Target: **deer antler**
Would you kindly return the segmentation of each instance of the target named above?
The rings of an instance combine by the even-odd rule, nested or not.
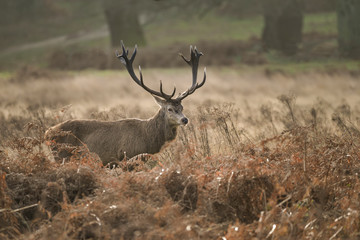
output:
[[[184,60],[187,63],[192,67],[192,86],[187,90],[182,93],[174,100],[179,101],[181,101],[182,100],[191,94],[195,92],[195,90],[203,86],[206,80],[206,68],[204,68],[204,76],[203,80],[200,84],[198,83],[197,82],[197,74],[199,62],[200,57],[204,54],[203,53],[197,51],[196,46],[193,50],[192,46],[190,46],[190,53],[191,57],[190,60],[187,60],[181,53],[179,54]]]
[[[179,95],[177,98],[173,99],[172,98],[175,94],[176,90],[175,86],[171,95],[167,94],[163,92],[162,86],[162,82],[160,80],[160,92],[151,89],[144,84],[143,80],[143,76],[141,71],[141,67],[139,65],[140,80],[136,75],[132,66],[137,52],[137,46],[135,45],[134,51],[129,60],[128,57],[129,51],[125,49],[123,42],[121,40],[122,50],[121,56],[117,50],[116,53],[116,57],[120,59],[120,60],[125,66],[130,75],[134,81],[144,89],[151,94],[162,98],[168,101],[181,102],[185,98],[191,94],[195,92],[195,90],[203,86],[206,80],[206,67],[204,70],[204,77],[201,83],[197,83],[197,74],[200,56],[204,55],[197,51],[196,46],[194,49],[190,45],[190,53],[191,57],[188,61],[181,53],[180,55],[184,60],[187,63],[192,67],[192,86],[188,89]]]
[[[137,52],[137,45],[135,45],[134,51],[132,55],[129,60],[128,55],[129,51],[125,49],[125,47],[123,43],[123,41],[121,41],[122,48],[122,52],[121,56],[117,50],[116,53],[116,57],[120,59],[120,60],[125,66],[132,79],[145,90],[151,94],[162,98],[168,101],[172,100],[171,98],[175,95],[176,89],[176,87],[174,87],[173,93],[169,95],[163,92],[162,86],[162,82],[160,80],[160,92],[151,89],[144,84],[143,80],[143,76],[141,71],[141,67],[139,66],[140,79],[137,77],[132,66]]]

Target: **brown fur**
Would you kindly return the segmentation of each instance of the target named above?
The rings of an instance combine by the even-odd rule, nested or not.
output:
[[[51,128],[46,132],[45,137],[48,140],[54,140],[58,143],[66,143],[77,146],[84,144],[88,147],[90,151],[94,152],[99,155],[104,165],[109,163],[123,160],[125,157],[130,158],[143,153],[154,154],[159,152],[164,144],[169,141],[175,139],[177,132],[177,128],[180,124],[168,112],[169,108],[177,109],[180,114],[179,120],[185,117],[181,114],[182,104],[162,101],[161,108],[155,116],[147,120],[133,119],[125,119],[117,121],[80,120],[69,120],[59,124]],[[60,133],[65,131],[71,133],[64,136]],[[60,157],[66,157],[67,154],[62,153]]]
[[[116,51],[116,55],[125,66],[131,77],[136,83],[153,96],[155,100],[161,107],[159,111],[154,117],[147,120],[132,119],[128,119],[112,122],[108,122],[92,120],[72,120],[61,123],[48,130],[45,137],[46,139],[55,140],[59,143],[66,143],[74,145],[78,145],[85,144],[89,150],[98,154],[104,165],[109,163],[123,160],[125,158],[131,158],[139,154],[147,153],[152,154],[159,152],[164,144],[169,141],[175,139],[178,125],[187,125],[188,120],[182,113],[183,108],[180,102],[185,98],[195,92],[195,90],[203,86],[206,80],[206,73],[204,69],[204,77],[201,83],[197,83],[197,75],[199,60],[202,55],[196,48],[190,47],[190,53],[191,57],[188,61],[182,54],[181,56],[188,65],[191,66],[193,78],[191,87],[173,99],[176,90],[175,86],[173,92],[169,95],[164,93],[162,89],[162,84],[160,81],[160,91],[156,91],[151,89],[144,84],[140,66],[140,80],[136,75],[132,65],[137,52],[136,46],[130,60],[128,57],[128,52],[122,42],[122,54]],[[60,133],[65,131],[71,133],[71,135],[65,135]]]

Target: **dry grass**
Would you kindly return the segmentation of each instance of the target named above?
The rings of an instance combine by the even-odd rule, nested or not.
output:
[[[24,80],[1,79],[0,100],[1,137],[0,142],[0,238],[5,239],[220,239],[316,239],[359,238],[359,210],[360,133],[359,84],[357,78],[344,74],[333,75],[314,73],[292,76],[277,74],[270,76],[241,69],[209,69],[208,81],[204,87],[184,102],[185,112],[192,122],[186,127],[181,129],[177,138],[160,153],[150,157],[146,163],[135,161],[131,171],[126,171],[131,163],[112,169],[103,168],[97,157],[85,151],[64,164],[55,162],[42,138],[46,128],[60,121],[71,118],[93,118],[109,120],[127,117],[149,117],[155,113],[157,108],[151,97],[133,84],[124,72],[88,72],[51,76],[51,72]],[[190,80],[189,69],[162,70],[156,69],[144,69],[145,81],[155,88],[160,80],[172,79],[164,85],[170,90],[173,80],[180,90],[186,89]]]

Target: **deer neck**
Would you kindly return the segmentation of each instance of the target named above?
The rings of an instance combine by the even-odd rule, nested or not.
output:
[[[177,134],[177,129],[178,125],[171,125],[167,119],[165,114],[165,110],[164,109],[160,109],[158,113],[152,118],[148,121],[149,126],[148,127],[151,133],[154,140],[154,142],[156,142],[162,145],[166,142],[174,140]]]

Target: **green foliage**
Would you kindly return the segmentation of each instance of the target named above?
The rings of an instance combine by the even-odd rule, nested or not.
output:
[[[285,74],[294,75],[305,73],[313,72],[328,73],[330,74],[335,73],[347,72],[356,74],[359,69],[359,65],[358,61],[354,60],[348,60],[335,58],[331,58],[323,59],[323,56],[319,59],[315,59],[307,61],[300,61],[296,58],[292,58],[286,57],[278,53],[274,52],[270,52],[266,54],[266,58],[268,62],[268,64],[264,66],[256,67],[256,69],[261,70],[267,71],[270,73],[276,73],[276,72]]]
[[[235,17],[223,16],[217,14],[213,12],[206,14],[203,18],[189,17],[192,19],[178,19],[174,18],[154,24],[145,25],[145,33],[149,41],[149,45],[154,47],[170,45],[177,43],[187,43],[191,42],[194,43],[204,41],[213,41],[218,42],[230,40],[247,40],[252,37],[256,37],[260,36],[262,25],[262,16],[252,16],[248,18],[240,19]]]
[[[330,35],[337,35],[337,26],[336,13],[334,12],[325,12],[327,13],[306,14],[304,20],[304,25],[303,32],[306,33],[314,33]]]

